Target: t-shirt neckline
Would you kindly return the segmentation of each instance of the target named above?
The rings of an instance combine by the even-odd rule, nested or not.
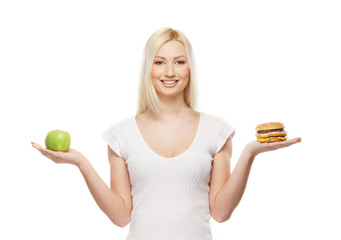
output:
[[[160,158],[167,160],[171,160],[176,159],[181,157],[187,153],[192,149],[196,142],[200,133],[200,131],[202,123],[203,113],[201,112],[199,112],[199,121],[195,136],[191,144],[185,151],[181,153],[176,156],[172,157],[166,157],[162,156],[154,151],[147,143],[144,138],[138,126],[135,115],[133,118],[134,125],[139,137],[143,143],[143,144],[151,153]]]

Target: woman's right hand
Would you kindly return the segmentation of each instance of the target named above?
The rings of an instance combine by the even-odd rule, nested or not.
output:
[[[253,141],[247,144],[246,148],[247,150],[251,155],[251,156],[255,156],[259,154],[259,153],[271,151],[286,147],[290,146],[297,143],[301,142],[301,138],[300,137],[296,137],[298,138],[295,138],[283,141],[278,142],[266,143],[261,143],[256,140]]]
[[[72,164],[78,167],[79,167],[82,162],[86,160],[87,160],[80,152],[74,149],[69,148],[68,152],[59,152],[50,150],[45,148],[34,142],[31,142],[32,146],[33,147],[40,151],[41,154],[50,159],[56,163],[65,163]]]

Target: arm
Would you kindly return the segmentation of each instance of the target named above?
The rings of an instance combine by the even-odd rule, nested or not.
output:
[[[111,189],[107,186],[97,173],[91,164],[87,159],[82,162],[79,166],[79,169],[82,174],[91,193],[96,202],[99,207],[110,219],[115,225],[122,227],[126,226],[130,221],[132,207],[130,193],[130,184],[127,171],[124,160],[116,155],[108,146],[108,151],[109,159],[111,167]]]
[[[100,209],[106,214],[115,225],[123,227],[130,222],[131,202],[128,197],[125,196],[128,191],[130,195],[130,188],[125,190],[121,190],[129,181],[126,176],[125,162],[123,166],[124,160],[116,155],[111,149],[108,153],[111,167],[111,182],[112,188],[109,188],[97,173],[88,159],[84,157],[81,153],[73,149],[69,149],[67,153],[61,152],[54,152],[42,147],[36,143],[32,143],[32,146],[39,150],[43,155],[57,163],[68,163],[77,166],[82,174],[91,193]],[[123,187],[117,187],[115,187],[121,183]],[[121,172],[121,174],[112,175],[117,172]]]
[[[244,193],[247,183],[251,168],[255,158],[259,153],[273,150],[289,146],[302,140],[299,138],[293,139],[282,142],[262,144],[256,141],[250,142],[244,149],[231,175],[230,172],[230,161],[232,150],[232,140],[229,138],[223,147],[218,153],[214,155],[214,161],[212,169],[211,181],[210,200],[211,216],[218,222],[222,222],[226,221],[231,217],[232,213],[239,203]]]
[[[232,147],[232,141],[230,138],[225,144],[219,153],[214,156],[214,163],[215,167],[212,171],[211,182],[213,179],[212,186],[211,213],[213,218],[218,222],[223,222],[228,220],[232,214],[233,210],[237,207],[244,193],[253,161],[254,157],[248,154],[248,151],[244,150],[241,155],[231,175],[230,172],[230,162]]]

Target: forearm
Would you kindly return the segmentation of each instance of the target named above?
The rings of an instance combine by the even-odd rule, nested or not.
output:
[[[246,149],[244,149],[233,171],[228,180],[221,188],[218,192],[215,199],[214,204],[214,211],[218,214],[219,218],[225,221],[229,219],[233,211],[239,203],[244,193],[247,183],[251,168],[254,158]]]
[[[92,195],[100,209],[106,214],[115,225],[123,227],[130,221],[130,214],[127,209],[124,201],[122,197],[116,192],[107,186],[107,185],[101,178],[87,159],[79,165],[79,169],[82,174],[89,189]]]

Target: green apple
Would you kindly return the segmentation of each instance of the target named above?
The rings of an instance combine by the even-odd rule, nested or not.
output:
[[[53,151],[56,151],[67,152],[69,149],[71,141],[70,135],[68,132],[56,129],[58,130],[49,131],[45,139],[45,144],[47,149],[49,149]]]

